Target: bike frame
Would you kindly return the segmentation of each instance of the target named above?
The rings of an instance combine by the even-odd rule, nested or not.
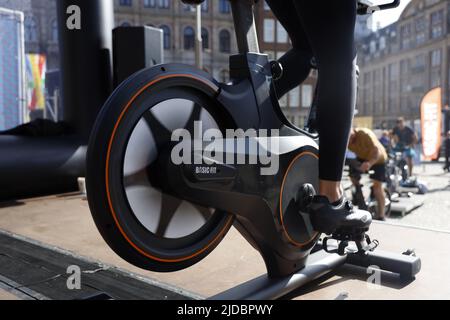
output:
[[[279,141],[279,149],[276,153],[279,158],[280,166],[278,173],[264,178],[259,175],[262,165],[238,165],[225,168],[220,172],[228,172],[229,176],[218,175],[209,177],[197,173],[199,166],[173,166],[170,170],[169,185],[185,200],[233,214],[235,218],[234,226],[261,254],[266,264],[269,276],[274,277],[285,276],[296,272],[304,267],[307,259],[319,236],[313,229],[307,215],[300,215],[298,210],[291,210],[291,217],[284,216],[284,208],[294,203],[293,187],[288,186],[291,173],[296,176],[297,190],[304,184],[308,183],[318,188],[318,153],[317,136],[296,127],[287,120],[280,107],[272,83],[272,73],[268,56],[259,52],[258,42],[253,11],[255,0],[230,0],[232,9],[239,53],[230,57],[230,74],[231,82],[227,84],[219,84],[214,98],[229,116],[234,127],[243,130],[254,129],[279,130],[279,137],[273,137]],[[309,235],[304,241],[292,240],[303,235]],[[295,168],[307,168],[307,170],[292,170]]]

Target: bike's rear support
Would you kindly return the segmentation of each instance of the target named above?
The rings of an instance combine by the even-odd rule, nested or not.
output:
[[[398,275],[402,281],[411,281],[420,270],[421,266],[421,262],[420,258],[410,255],[379,251],[360,253],[353,253],[342,256],[335,254],[326,253],[322,248],[320,242],[316,247],[316,252],[309,257],[307,265],[300,271],[288,277],[276,278],[271,278],[266,275],[256,278],[247,282],[210,298],[210,300],[274,300],[282,298],[304,286],[309,283],[335,271],[344,264],[364,268],[371,268],[375,272],[379,271],[393,273]],[[374,273],[367,273],[367,277]],[[381,281],[380,285],[384,285]]]

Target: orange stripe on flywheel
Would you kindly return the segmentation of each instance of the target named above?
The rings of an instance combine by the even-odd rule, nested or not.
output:
[[[286,229],[284,224],[283,215],[282,209],[283,209],[282,203],[284,202],[282,200],[284,188],[288,175],[294,164],[297,160],[303,156],[308,155],[312,156],[318,159],[317,155],[311,152],[304,152],[302,153],[301,153],[296,157],[292,160],[288,168],[284,177],[280,192],[280,218],[283,231],[288,240],[295,246],[302,248],[310,244],[319,234],[318,232],[315,232],[312,238],[307,241],[303,243],[299,243],[292,239]]]

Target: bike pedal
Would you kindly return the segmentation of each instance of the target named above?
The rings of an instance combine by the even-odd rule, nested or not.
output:
[[[379,242],[376,240],[371,240],[367,233],[362,235],[358,235],[354,236],[347,235],[343,237],[338,235],[336,238],[334,234],[332,237],[325,237],[323,240],[323,247],[325,252],[332,254],[338,254],[342,256],[349,254],[372,252],[379,246]],[[338,241],[338,246],[332,249],[328,246],[328,242],[331,240]],[[356,245],[356,250],[347,249],[350,242],[354,242]]]
[[[338,230],[333,233],[331,238],[332,238],[339,241],[352,241],[356,242],[365,240],[365,235],[369,230],[369,228],[350,228],[348,229],[345,228]]]
[[[336,239],[329,237],[325,237],[322,244],[323,248],[324,251],[330,254],[337,254],[341,256],[343,256],[347,254],[346,249],[348,246],[348,241],[340,241],[337,247],[335,247],[332,249],[331,250],[328,244],[329,239],[330,240],[336,240]]]

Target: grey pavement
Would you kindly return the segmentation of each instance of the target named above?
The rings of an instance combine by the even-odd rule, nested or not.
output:
[[[423,197],[424,205],[403,217],[399,216],[392,216],[390,222],[399,224],[431,229],[441,230],[450,232],[450,174],[443,171],[443,163],[428,163],[419,166],[414,169],[414,175],[416,175],[420,181],[424,181],[429,189],[429,192],[423,196],[415,195],[415,197]]]

